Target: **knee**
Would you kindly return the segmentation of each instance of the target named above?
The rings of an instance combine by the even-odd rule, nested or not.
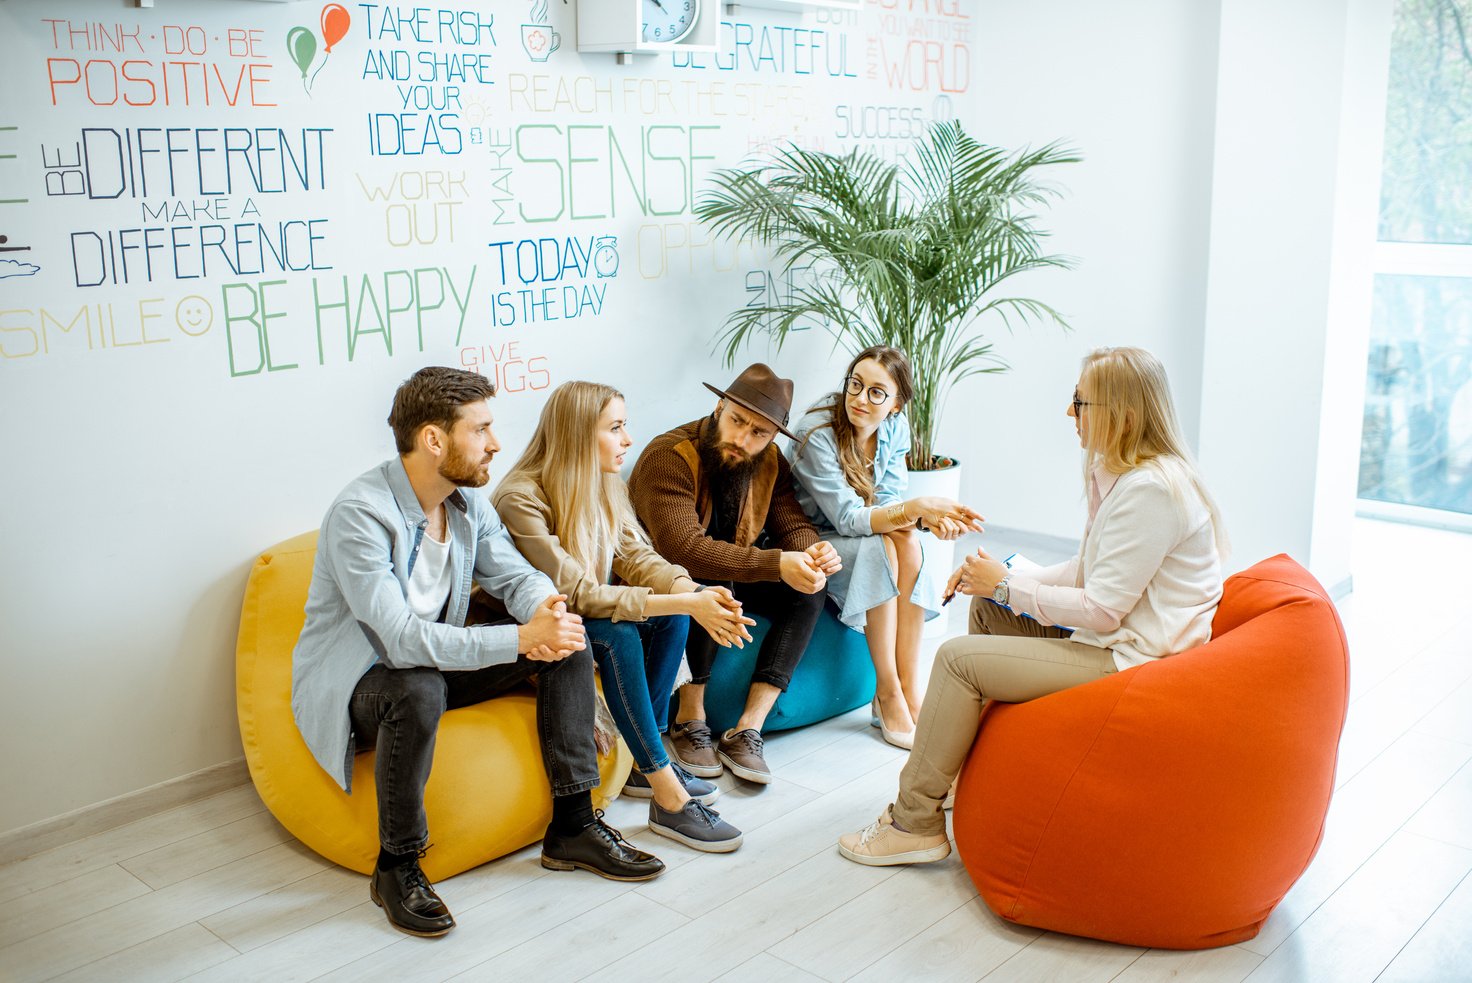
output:
[[[894,546],[899,563],[903,567],[915,568],[919,566],[922,553],[922,545],[918,531],[913,527],[906,527],[887,534]]]
[[[564,678],[581,675],[587,677],[590,684],[595,671],[595,660],[594,649],[596,644],[590,636],[587,647],[573,652],[563,659],[543,664],[542,673],[553,672]]]
[[[624,666],[643,659],[643,646],[635,622],[615,622],[599,619],[586,622],[588,648],[596,662],[612,661],[615,665]]]
[[[422,667],[395,671],[397,683],[392,712],[394,717],[404,722],[414,724],[425,730],[434,730],[445,710],[447,693],[445,680],[439,671],[431,668]]]
[[[945,674],[954,676],[959,675],[961,667],[967,660],[967,647],[960,638],[952,638],[941,645],[937,652],[935,664],[942,669]]]

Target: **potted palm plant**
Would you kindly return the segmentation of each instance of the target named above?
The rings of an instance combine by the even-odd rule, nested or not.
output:
[[[906,351],[915,372],[915,395],[907,411],[913,437],[908,463],[913,472],[947,467],[953,462],[933,450],[940,412],[951,388],[970,375],[1005,371],[1009,367],[978,329],[989,317],[1007,328],[1021,322],[1046,319],[1067,328],[1064,318],[1051,307],[1035,299],[997,295],[997,288],[1020,273],[1072,264],[1068,258],[1043,252],[1046,236],[1029,210],[1057,196],[1057,190],[1039,181],[1038,168],[1079,161],[1078,155],[1054,145],[1013,153],[980,144],[956,122],[933,125],[899,166],[856,151],[842,157],[789,145],[750,167],[716,171],[694,210],[720,236],[754,241],[768,247],[786,271],[808,267],[786,298],[778,303],[739,308],[730,315],[719,338],[728,366],[753,335],[768,334],[780,348],[792,331],[820,323],[853,352],[877,343]]]
[[[790,146],[744,167],[716,171],[694,210],[720,236],[753,241],[769,248],[793,285],[787,297],[775,303],[739,308],[729,316],[719,337],[728,366],[752,337],[767,334],[780,348],[792,331],[821,324],[834,335],[835,343],[855,351],[882,343],[906,351],[914,370],[914,398],[906,408],[913,440],[908,460],[913,482],[923,473],[951,469],[949,490],[911,488],[916,493],[958,494],[960,482],[954,459],[935,452],[940,413],[951,388],[971,375],[1004,371],[1009,367],[982,332],[984,326],[1050,321],[1067,328],[1064,317],[1042,301],[1003,294],[998,288],[1020,273],[1072,264],[1067,258],[1047,253],[1033,211],[1059,194],[1040,180],[1039,169],[1080,160],[1074,152],[1055,145],[1013,153],[978,143],[956,121],[930,127],[899,165],[857,152],[842,156]],[[933,571],[950,567],[949,552],[928,565]]]

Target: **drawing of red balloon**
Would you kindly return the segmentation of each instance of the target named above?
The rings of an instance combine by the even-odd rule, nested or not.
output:
[[[290,56],[301,72],[302,77],[305,81],[307,70],[315,57],[317,46],[317,39],[308,28],[298,26],[291,29],[288,33],[286,42]]]
[[[320,20],[322,33],[325,44],[325,50],[330,53],[333,48],[347,33],[350,23],[350,16],[348,11],[343,5],[336,3],[329,3],[323,7]]]

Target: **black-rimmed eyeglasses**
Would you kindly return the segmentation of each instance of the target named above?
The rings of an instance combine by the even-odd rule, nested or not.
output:
[[[1098,405],[1097,403],[1082,401],[1076,388],[1073,393],[1072,401],[1072,405],[1075,416],[1079,415],[1082,407],[1089,406]]]
[[[874,405],[881,405],[891,397],[890,393],[878,386],[870,386],[866,387],[864,382],[855,376],[850,376],[845,383],[845,388],[850,395],[857,395],[864,392],[869,402]]]

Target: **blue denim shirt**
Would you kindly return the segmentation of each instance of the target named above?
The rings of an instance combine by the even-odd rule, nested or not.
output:
[[[910,428],[903,414],[891,414],[878,427],[874,465],[875,504],[867,507],[843,476],[832,428],[821,425],[829,418],[826,411],[809,411],[794,428],[798,438],[788,449],[797,500],[824,538],[837,550],[844,568],[827,579],[828,595],[838,605],[840,622],[856,630],[864,630],[869,610],[899,595],[898,583],[888,561],[881,537],[872,532],[871,518],[874,510],[905,500],[909,481],[906,458],[910,443]],[[940,602],[936,585],[930,576],[918,576],[909,600],[924,610],[927,621],[940,615]]]
[[[871,518],[872,510],[903,501],[908,487],[906,456],[910,447],[910,428],[903,413],[892,414],[884,419],[877,430],[874,466],[875,504],[867,507],[844,477],[838,458],[837,446],[831,427],[821,426],[829,417],[828,412],[811,410],[799,420],[794,432],[798,438],[789,445],[787,456],[795,479],[794,490],[800,505],[821,532],[835,532],[844,537],[872,536]]]
[[[407,602],[407,583],[428,523],[399,458],[395,457],[355,479],[335,500],[323,519],[306,606],[306,620],[293,654],[292,709],[299,730],[318,763],[346,790],[350,790],[352,747],[348,702],[359,678],[378,661],[396,669],[423,666],[447,670],[469,670],[517,660],[517,625],[464,627],[473,580],[501,601],[515,621],[525,624],[547,597],[556,593],[553,583],[521,557],[492,506],[482,496],[456,491],[447,498],[446,516],[454,547],[451,551],[452,586],[444,622],[435,624],[415,616]]]

